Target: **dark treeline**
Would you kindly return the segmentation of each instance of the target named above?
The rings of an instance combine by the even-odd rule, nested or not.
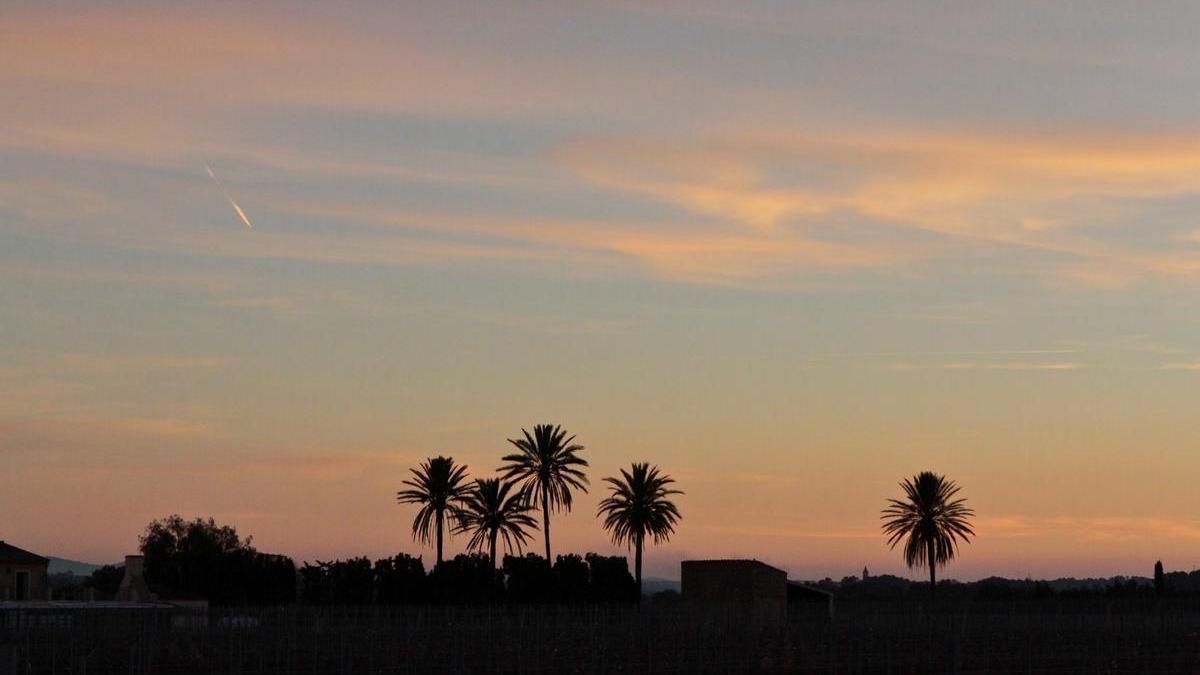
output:
[[[363,605],[520,603],[537,604],[572,603],[631,603],[637,600],[636,584],[624,557],[611,557],[590,553],[583,557],[573,554],[558,556],[552,567],[539,555],[505,556],[500,569],[494,569],[487,554],[462,554],[436,565],[426,574],[422,559],[405,554],[372,562],[364,557],[305,565],[299,569],[301,602],[314,605]]]
[[[1165,596],[1185,596],[1200,595],[1200,570],[1189,572],[1173,572],[1164,574],[1157,586],[1151,578],[1118,576],[1109,578],[1062,578],[1049,580],[1015,579],[992,577],[970,582],[944,580],[937,582],[937,595],[946,599],[989,601],[1089,598],[1151,598]],[[825,578],[808,584],[835,593],[840,602],[859,600],[878,601],[919,600],[929,595],[929,582],[916,582],[890,574],[865,577],[846,577],[839,581]]]
[[[273,605],[294,602],[297,596],[298,573],[295,563],[286,556],[259,552],[252,546],[250,538],[241,539],[234,527],[218,525],[212,518],[188,521],[176,514],[150,523],[140,539],[139,549],[144,561],[144,578],[151,591],[163,599],[205,599],[215,606],[244,605]],[[89,590],[97,600],[114,598],[124,575],[124,566],[106,564],[80,583],[71,578],[60,579],[55,595],[64,599],[83,599]]]
[[[164,597],[189,595],[208,599],[215,606],[292,604],[343,605],[628,603],[638,599],[637,585],[625,556],[558,555],[552,566],[540,555],[504,556],[500,568],[493,568],[488,553],[462,554],[427,569],[422,558],[404,554],[372,561],[367,556],[329,562],[306,563],[298,568],[289,557],[258,552],[232,528],[207,519],[186,520],[175,515],[149,524],[141,540],[147,583]],[[972,582],[938,580],[938,595],[947,599],[990,601],[1092,598],[1200,597],[1200,570],[1165,572],[1158,563],[1155,577],[1069,578],[1047,580],[988,578]],[[835,593],[839,602],[920,600],[928,596],[929,584],[891,575],[871,575],[864,569],[864,576],[813,581],[808,584]],[[81,582],[68,574],[51,580],[59,599],[84,599],[89,588],[97,599],[113,598],[124,574],[122,566],[103,566]],[[665,592],[662,601],[678,597],[674,591]]]
[[[177,515],[151,522],[140,540],[146,581],[163,598],[192,596],[206,599],[214,606],[277,605],[298,602],[315,605],[369,605],[521,603],[538,604],[569,603],[632,603],[638,599],[637,585],[624,556],[558,555],[552,567],[539,555],[505,556],[499,569],[493,568],[489,554],[463,554],[436,564],[427,572],[422,558],[404,554],[372,561],[366,557],[303,564],[299,569],[290,558],[259,552],[233,528],[208,519],[185,520]],[[80,585],[59,585],[59,597],[80,599],[89,587],[99,600],[114,597],[125,573],[122,566],[105,566],[97,570]]]
[[[684,493],[674,488],[675,480],[647,462],[635,462],[615,476],[603,478],[610,494],[600,502],[597,516],[614,543],[628,547],[635,557],[632,575],[625,557],[551,555],[551,513],[571,511],[574,492],[588,492],[587,462],[580,454],[585,448],[559,425],[539,424],[508,441],[515,451],[502,457],[497,476],[470,478],[468,467],[447,456],[430,457],[415,467],[396,495],[398,504],[416,507],[411,529],[414,541],[434,548],[435,564],[427,573],[421,559],[404,554],[374,562],[364,557],[303,565],[299,570],[290,558],[259,552],[233,528],[200,518],[188,521],[177,515],[151,522],[140,539],[147,585],[161,598],[195,596],[218,606],[283,604],[299,600],[310,604],[513,603],[580,603],[639,602],[645,547],[669,541],[682,516],[671,498]],[[87,594],[114,597],[124,571],[110,566],[97,571],[82,587],[67,588],[59,584],[60,598]],[[445,538],[465,535],[468,553],[444,561]],[[545,557],[525,553],[524,548],[532,539],[531,529],[541,525]]]
[[[177,514],[161,520],[153,521],[142,536],[140,549],[145,561],[145,578],[151,589],[164,594],[174,592],[198,596],[216,605],[268,605],[290,602],[296,597],[296,566],[290,558],[279,555],[261,553],[252,546],[250,538],[242,539],[233,527],[217,525],[213,519],[186,521]]]

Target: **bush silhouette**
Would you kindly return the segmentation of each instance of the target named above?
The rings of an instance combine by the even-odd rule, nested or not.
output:
[[[591,573],[591,600],[595,602],[608,603],[608,602],[623,603],[637,602],[638,598],[636,582],[630,572],[626,558],[621,556],[604,556],[590,552],[586,557]]]
[[[553,568],[553,577],[557,601],[567,603],[582,603],[589,600],[590,572],[589,566],[582,557],[576,554],[558,555]]]
[[[495,602],[503,600],[504,590],[500,576],[491,564],[490,555],[478,554],[460,554],[451,559],[438,564],[427,577],[427,583],[431,597],[434,601],[442,603],[465,604]]]
[[[392,605],[421,603],[428,599],[428,590],[423,562],[421,558],[401,553],[393,557],[377,560],[374,565],[375,601],[379,604]]]
[[[552,571],[544,558],[536,554],[530,553],[523,556],[505,556],[502,568],[507,590],[507,598],[513,602],[539,604],[551,602],[554,598],[554,581]]]
[[[164,519],[152,521],[140,539],[140,547],[144,560],[146,581],[153,588],[157,586],[199,595],[215,605],[248,604],[262,605],[294,602],[296,587],[296,571],[294,563],[287,557],[260,553],[253,548],[249,538],[242,540],[234,528],[218,525],[213,519],[186,521],[177,514]]]
[[[322,562],[318,561],[315,565],[306,563],[300,570],[302,586],[301,598],[305,603],[317,605],[338,605],[371,604],[374,594],[374,575],[371,563],[367,557],[359,557],[344,561]]]

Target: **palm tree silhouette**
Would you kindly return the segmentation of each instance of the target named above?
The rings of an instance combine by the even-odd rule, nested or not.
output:
[[[569,512],[572,502],[572,488],[587,492],[587,478],[578,467],[585,467],[589,464],[576,454],[585,447],[573,443],[575,436],[567,437],[567,432],[557,425],[541,424],[535,426],[532,435],[522,428],[523,439],[507,439],[520,451],[501,458],[506,464],[498,469],[505,479],[519,483],[521,498],[534,507],[541,506],[547,564],[551,564],[550,533],[550,512],[562,508]]]
[[[633,463],[631,471],[621,470],[622,478],[610,477],[603,479],[610,484],[611,495],[600,502],[597,516],[604,516],[603,528],[611,532],[614,543],[632,545],[635,550],[635,576],[639,598],[641,597],[643,548],[646,535],[650,535],[655,543],[662,543],[668,540],[681,516],[676,506],[667,498],[671,495],[684,493],[666,486],[675,483],[674,479],[660,473],[657,467],[651,467],[646,463]]]
[[[975,535],[968,521],[974,516],[973,510],[965,506],[965,499],[952,499],[961,490],[954,482],[932,472],[925,471],[899,483],[905,493],[905,500],[889,499],[889,505],[882,510],[883,530],[891,549],[904,540],[904,558],[909,569],[929,566],[931,598],[935,596],[937,566],[943,566],[956,555],[959,541],[969,543],[969,538]]]
[[[438,456],[427,460],[417,469],[411,469],[415,479],[402,481],[411,488],[397,492],[397,501],[402,504],[414,503],[423,505],[414,518],[412,532],[414,540],[426,545],[431,541],[431,529],[436,528],[436,542],[437,564],[443,562],[443,536],[445,516],[448,510],[454,516],[458,515],[459,503],[468,487],[464,483],[467,469],[466,465],[457,465],[451,457]]]
[[[496,566],[498,537],[503,537],[506,552],[522,553],[522,546],[529,538],[526,528],[536,527],[536,521],[527,513],[530,509],[518,492],[511,492],[513,483],[494,478],[476,480],[474,486],[464,495],[458,517],[457,533],[470,533],[471,537],[467,546],[469,550],[483,550],[485,545],[489,547],[492,567]]]

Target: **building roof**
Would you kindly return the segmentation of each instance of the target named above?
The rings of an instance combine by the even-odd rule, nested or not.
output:
[[[38,555],[11,545],[3,541],[0,541],[0,562],[14,564],[31,564],[36,565],[41,564],[48,565],[49,561],[47,558]]]
[[[763,562],[755,559],[708,559],[704,560],[683,560],[681,565],[690,566],[700,565],[707,566],[734,567],[745,567],[760,566],[781,573],[786,573],[785,571]]]
[[[817,587],[813,585],[797,581],[787,580],[789,593],[802,593],[813,594],[826,597],[833,597],[834,594],[830,591]]]
[[[135,602],[105,601],[86,602],[82,601],[0,601],[0,614],[9,611],[15,611],[25,613],[32,611],[61,612],[77,612],[119,611],[175,610],[175,606],[168,603],[154,602],[139,603]]]

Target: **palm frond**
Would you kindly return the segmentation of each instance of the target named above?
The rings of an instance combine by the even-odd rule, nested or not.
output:
[[[515,483],[522,500],[534,507],[542,506],[543,498],[549,511],[570,510],[573,502],[572,490],[587,492],[588,480],[580,467],[588,467],[588,462],[577,454],[586,448],[574,442],[574,436],[570,436],[558,425],[540,424],[535,426],[533,432],[522,429],[523,438],[507,440],[519,451],[502,457],[503,464],[498,470],[504,479]]]
[[[536,526],[536,522],[528,513],[531,507],[516,493],[512,491],[513,483],[496,478],[486,479],[477,479],[462,501],[457,517],[456,532],[472,535],[467,546],[469,550],[482,551],[490,546],[493,537],[504,542],[504,547],[507,552],[521,553],[530,536],[526,530]]]
[[[414,477],[401,482],[409,488],[397,492],[397,501],[402,504],[417,504],[421,506],[414,517],[412,535],[415,541],[428,545],[433,539],[438,513],[442,514],[444,522],[448,514],[452,520],[457,516],[460,502],[466,493],[467,487],[464,483],[468,467],[455,463],[451,457],[439,456],[425,460],[418,468],[410,470]]]
[[[975,533],[970,524],[975,512],[965,505],[965,498],[954,499],[960,490],[960,486],[940,475],[926,471],[904,480],[899,484],[904,493],[904,500],[889,499],[881,514],[883,532],[891,549],[903,542],[903,555],[908,568],[925,568],[944,565],[955,557],[961,544],[968,543]]]
[[[677,507],[668,497],[684,492],[669,487],[675,480],[660,473],[658,467],[651,467],[645,463],[634,463],[631,471],[621,470],[621,477],[608,477],[603,480],[610,485],[610,495],[600,502],[597,515],[603,518],[603,527],[610,532],[615,544],[633,545],[649,536],[656,544],[668,541],[681,517]]]

